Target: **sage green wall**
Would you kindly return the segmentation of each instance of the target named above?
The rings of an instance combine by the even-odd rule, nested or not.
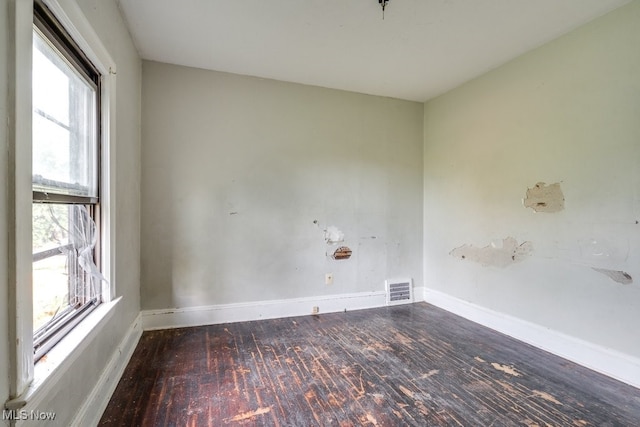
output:
[[[384,279],[395,277],[413,277],[416,287],[422,284],[422,134],[423,104],[145,61],[143,65],[142,236],[142,308],[149,309],[199,306],[384,290]],[[325,244],[323,230],[333,225],[345,233],[344,243],[354,251],[351,259],[336,261],[325,255],[338,247]],[[325,286],[325,272],[334,274],[334,285]]]
[[[640,118],[640,2],[635,1],[560,38],[425,104],[424,121],[424,264],[425,286],[498,312],[505,313],[636,357],[640,356],[640,342],[636,329],[640,316]],[[502,269],[452,257],[449,251],[466,244],[482,247],[509,236],[532,243],[533,253],[521,261]],[[565,197],[565,209],[555,213],[536,213],[522,205],[526,190],[539,182],[560,183]],[[620,284],[591,267],[623,271],[632,276],[634,284]]]

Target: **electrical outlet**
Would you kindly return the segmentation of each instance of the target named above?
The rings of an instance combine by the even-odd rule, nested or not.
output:
[[[317,306],[313,306],[312,310],[312,314],[317,315],[315,314],[319,314],[319,307]]]
[[[325,284],[328,285],[332,285],[333,283],[333,274],[331,273],[326,273],[325,276]]]

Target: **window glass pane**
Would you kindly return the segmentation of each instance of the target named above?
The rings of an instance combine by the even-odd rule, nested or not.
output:
[[[69,237],[68,233],[69,221],[69,205],[33,204],[33,251],[34,255],[33,272],[33,331],[37,330],[48,322],[57,314],[62,314],[69,305]]]
[[[45,112],[58,121],[67,126],[69,125],[69,78],[49,59],[45,56],[46,48],[45,43],[35,32],[34,37],[35,47],[33,51],[33,68],[39,72],[33,72],[33,108]]]
[[[53,320],[85,305],[100,300],[100,282],[102,277],[93,261],[97,230],[95,222],[91,219],[90,209],[82,205],[41,203],[34,203],[32,207],[33,275],[33,310],[34,332]]]
[[[69,175],[70,132],[66,129],[51,121],[37,114],[33,115],[33,160],[34,166],[38,165],[38,171],[34,171],[34,187],[37,180],[44,181],[44,176],[49,180],[62,183],[69,183],[71,179]]]
[[[57,315],[63,314],[69,306],[69,287],[68,274],[66,269],[67,265],[67,256],[60,253],[59,255],[41,260],[33,263],[33,331],[35,332],[50,321]]]
[[[33,232],[32,245],[34,254],[46,250],[66,245],[69,243],[68,227],[69,219],[69,205],[43,204],[37,203],[33,205]]]
[[[97,95],[95,86],[80,75],[64,58],[56,49],[43,39],[36,29],[34,33],[33,60],[33,186],[35,191],[93,197],[97,197],[97,179],[98,133],[96,124],[97,114]]]

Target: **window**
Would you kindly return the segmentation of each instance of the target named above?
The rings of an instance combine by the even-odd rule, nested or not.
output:
[[[33,275],[33,336],[35,361],[41,357],[94,308],[103,301],[102,284],[105,280],[100,271],[100,159],[100,93],[101,75],[47,8],[36,1],[34,8],[32,94],[33,107],[32,127],[32,186],[33,194],[32,217]]]

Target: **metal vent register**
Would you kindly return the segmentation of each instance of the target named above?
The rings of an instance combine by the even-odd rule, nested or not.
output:
[[[386,305],[394,305],[412,303],[413,301],[412,282],[410,278],[405,280],[389,280],[385,281],[386,291]]]

